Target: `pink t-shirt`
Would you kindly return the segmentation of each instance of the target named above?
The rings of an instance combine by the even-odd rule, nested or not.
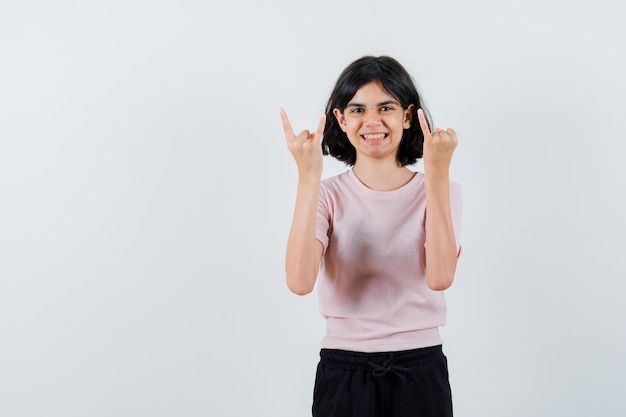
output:
[[[425,241],[425,187],[423,174],[417,172],[408,184],[394,191],[375,191],[365,186],[350,169],[342,174],[323,180],[318,207],[316,238],[325,246],[317,283],[320,313],[326,318],[326,333],[320,347],[365,352],[397,351],[437,345],[442,343],[438,328],[446,323],[446,304],[443,292],[430,290],[427,286],[424,267]],[[458,183],[451,181],[450,186],[452,218],[458,247],[462,207],[462,194]]]

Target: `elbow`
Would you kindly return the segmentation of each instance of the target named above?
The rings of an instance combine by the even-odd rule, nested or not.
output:
[[[451,287],[454,281],[458,257],[454,254],[449,257],[447,261],[438,261],[440,262],[427,261],[425,267],[425,272],[427,284],[430,289],[434,291],[444,291]]]
[[[288,283],[287,285],[289,290],[293,293],[297,295],[302,296],[306,295],[312,292],[313,288],[309,286],[301,285],[290,284]]]
[[[312,289],[307,289],[293,288],[289,288],[291,292],[295,294],[300,296],[304,296],[312,292]]]
[[[442,291],[446,290],[452,286],[453,280],[451,279],[449,280],[427,280],[427,283],[429,288],[434,291]]]
[[[317,271],[298,263],[292,263],[288,260],[286,264],[286,284],[288,288],[292,293],[303,296],[308,294],[313,291],[317,275]]]
[[[314,284],[309,283],[307,280],[299,279],[296,277],[290,277],[288,274],[287,279],[287,286],[289,290],[293,293],[297,295],[303,296],[308,294],[313,291]]]
[[[446,290],[451,287],[454,281],[455,271],[443,271],[436,273],[429,273],[427,270],[426,274],[426,278],[427,284],[430,289],[434,291],[442,291]]]

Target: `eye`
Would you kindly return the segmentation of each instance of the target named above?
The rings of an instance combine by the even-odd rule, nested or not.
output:
[[[390,106],[382,106],[380,109],[381,112],[388,112],[394,110],[394,107]]]
[[[359,113],[363,112],[363,109],[358,107],[354,107],[350,109],[350,113]]]

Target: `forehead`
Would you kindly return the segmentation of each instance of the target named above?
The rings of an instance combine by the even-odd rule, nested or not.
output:
[[[379,82],[373,81],[360,87],[347,105],[356,104],[354,103],[365,105],[375,105],[382,102],[386,102],[390,101],[397,102],[395,98],[387,93]]]

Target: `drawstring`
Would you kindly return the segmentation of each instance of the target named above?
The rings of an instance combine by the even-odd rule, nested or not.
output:
[[[396,375],[403,380],[407,380],[413,384],[415,383],[404,374],[410,374],[410,369],[408,368],[396,365],[393,364],[394,360],[393,353],[390,353],[388,358],[384,361],[382,365],[376,363],[368,360],[367,364],[372,367],[372,375],[375,377],[379,377],[384,375],[388,373],[388,372],[392,372]]]

